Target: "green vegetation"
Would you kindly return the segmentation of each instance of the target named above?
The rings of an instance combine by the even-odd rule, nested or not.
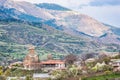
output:
[[[101,50],[103,51],[107,49],[108,51],[109,47],[105,47],[107,46],[103,44],[99,45],[98,43],[91,41],[91,39],[83,36],[77,37],[79,36],[72,36],[61,31],[56,30],[51,27],[48,27],[47,25],[40,23],[28,22],[24,22],[17,20],[13,20],[11,19],[10,21],[4,20],[0,21],[0,59],[1,65],[8,65],[8,62],[14,60],[20,60],[22,61],[27,53],[28,53],[28,48],[27,50],[28,44],[36,45],[36,53],[39,54],[41,60],[42,60],[46,59],[46,55],[50,53],[51,54],[53,55],[54,59],[63,59],[66,55],[71,53],[72,54],[80,54],[84,52],[85,53],[92,52],[96,52]],[[118,47],[118,45],[108,45],[110,46],[110,50],[114,51],[118,51],[112,49],[113,46],[116,50]],[[5,62],[4,63],[4,64],[1,63]]]
[[[13,69],[9,69],[5,71],[7,72],[3,73],[8,76],[14,76],[12,77],[18,76],[16,77],[27,76],[32,76],[34,72],[35,73],[41,73],[43,71],[39,70],[25,70],[14,68]]]
[[[31,76],[27,75],[25,80],[33,80]]]
[[[63,59],[64,56],[70,53],[79,54],[83,52],[87,52],[88,50],[88,46],[92,45],[91,46],[92,48],[96,48],[88,39],[80,37],[74,37],[60,31],[58,31],[54,29],[43,24],[25,22],[15,21],[0,21],[0,56],[0,60],[5,61],[4,63],[6,63],[3,65],[7,65],[8,61],[14,60],[15,59],[20,60],[22,61],[25,56],[28,52],[28,48],[27,50],[28,44],[36,45],[36,51],[39,55],[41,60],[46,59],[46,55],[50,53],[53,55],[54,59]]]
[[[94,76],[81,79],[83,80],[107,80],[116,78],[120,78],[120,73],[109,73],[111,74],[106,74],[98,76]]]
[[[68,80],[71,79],[71,80],[76,80],[78,78],[78,74],[81,73],[81,70],[76,66],[75,65],[72,65],[68,67],[67,68],[66,70],[54,70],[51,72],[51,75],[52,75],[51,80]],[[72,78],[73,78],[73,79]]]
[[[0,75],[4,74],[3,73],[3,69],[1,65],[0,67]]]

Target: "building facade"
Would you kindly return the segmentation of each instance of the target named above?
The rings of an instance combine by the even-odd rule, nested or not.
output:
[[[31,70],[44,69],[48,70],[61,69],[65,69],[65,61],[61,60],[54,60],[52,57],[52,55],[48,55],[48,60],[44,61],[40,61],[39,58],[39,56],[35,53],[35,49],[33,46],[29,48],[29,52],[26,56],[23,62],[24,69]]]
[[[65,62],[61,60],[46,60],[48,61],[43,61],[41,62],[42,66],[43,69],[48,70],[63,69],[65,69]]]
[[[110,65],[111,64],[113,68],[113,71],[120,71],[120,59],[111,59]]]
[[[35,49],[33,46],[29,48],[29,52],[26,56],[23,62],[23,65],[25,69],[32,70],[40,69],[41,67],[40,61],[39,60],[39,56],[36,54],[34,49]]]

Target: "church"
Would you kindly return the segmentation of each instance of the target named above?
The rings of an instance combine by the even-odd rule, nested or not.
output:
[[[56,60],[52,59],[52,55],[48,55],[48,60],[44,61],[40,61],[39,58],[39,57],[35,52],[35,48],[36,47],[33,46],[29,47],[29,52],[26,56],[23,62],[24,69],[30,70],[34,70],[43,69],[48,70],[61,69],[65,69],[65,61],[61,60]]]
[[[34,49],[36,48],[34,46],[30,46],[29,48],[29,52],[26,56],[23,62],[23,65],[25,69],[32,70],[41,69],[41,64],[39,58],[40,57],[36,54]]]

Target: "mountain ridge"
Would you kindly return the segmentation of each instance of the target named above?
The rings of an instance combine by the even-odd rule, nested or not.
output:
[[[25,54],[26,54],[26,50],[25,45],[30,44],[37,46],[37,50],[39,55],[44,56],[50,53],[54,53],[54,55],[59,55],[60,58],[62,56],[60,55],[65,55],[70,53],[74,54],[89,53],[95,52],[98,53],[103,51],[114,52],[118,52],[120,49],[120,33],[118,28],[111,27],[108,25],[103,24],[92,18],[86,15],[70,10],[66,10],[66,7],[64,10],[52,9],[44,8],[39,8],[36,4],[32,4],[27,2],[14,2],[13,4],[12,0],[7,0],[5,1],[3,7],[1,3],[0,12],[0,52],[7,55],[10,55],[10,57],[14,57],[16,59],[23,59]],[[28,4],[30,8],[28,10]],[[20,56],[18,58],[17,54],[18,55]]]
[[[33,16],[34,17],[36,17],[42,19],[42,21],[46,23],[48,25],[57,29],[61,29],[62,26],[62,29],[65,31],[63,32],[68,32],[69,34],[72,31],[72,32],[72,33],[77,34],[74,31],[75,31],[81,32],[89,35],[92,36],[98,37],[104,34],[108,29],[108,27],[104,25],[101,23],[100,23],[94,19],[86,15],[82,14],[79,13],[71,10],[70,11],[66,10],[62,11],[47,9],[39,8],[41,7],[36,6],[36,4],[32,4],[28,2],[18,2],[10,0],[7,0],[4,4],[5,7],[8,8],[13,8],[22,13]],[[48,3],[44,4],[42,4],[46,6],[47,4]],[[75,29],[74,30],[73,32],[72,30]],[[53,24],[51,25],[48,24]],[[50,5],[49,3],[48,5]],[[53,5],[52,3],[51,5]],[[55,21],[52,21],[53,20]],[[51,22],[48,22],[49,21]],[[83,26],[85,27],[82,27]]]
[[[65,11],[70,11],[70,9],[66,8],[56,4],[52,3],[40,3],[35,5],[39,6],[38,7],[46,9],[52,10]]]

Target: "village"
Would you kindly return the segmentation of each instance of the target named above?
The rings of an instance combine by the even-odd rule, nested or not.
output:
[[[1,76],[2,74],[5,78],[6,76],[6,80],[91,80],[86,78],[97,76],[106,75],[106,78],[101,80],[113,80],[117,78],[119,78],[116,80],[120,80],[120,53],[117,53],[113,55],[101,54],[97,57],[93,57],[93,55],[89,54],[87,54],[83,56],[79,57],[75,55],[71,54],[70,54],[64,58],[66,59],[61,60],[57,59],[53,59],[52,55],[50,53],[47,57],[47,60],[41,61],[39,58],[39,57],[35,51],[35,47],[34,46],[30,46],[28,50],[28,52],[23,61],[24,62],[19,61],[12,63],[5,69],[2,71],[1,72]],[[99,80],[101,79],[91,79],[92,80]],[[112,75],[115,74],[113,78],[112,79]],[[107,77],[111,76],[111,78],[110,79]],[[1,70],[3,69],[1,66]],[[3,78],[2,80],[4,80]]]
[[[120,0],[0,0],[0,80],[120,80]]]

